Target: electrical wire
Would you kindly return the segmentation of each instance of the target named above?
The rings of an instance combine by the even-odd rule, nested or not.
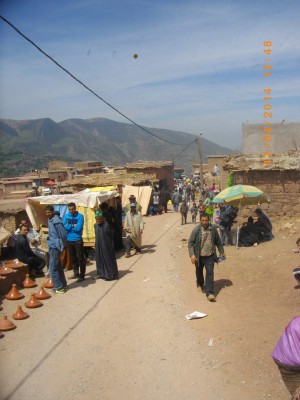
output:
[[[20,35],[27,41],[31,44],[39,51],[45,56],[49,59],[72,78],[76,81],[95,96],[120,115],[133,124],[142,130],[160,140],[170,144],[175,145],[182,146],[187,144],[184,143],[178,143],[172,142],[157,135],[140,125],[128,117],[100,96],[81,81],[77,78],[69,71],[44,51],[35,43],[24,34],[21,31],[5,18],[0,14],[0,18],[10,26]],[[189,144],[188,145],[194,143],[194,141]]]
[[[190,143],[178,154],[172,159],[172,161],[176,161],[174,160],[179,157],[185,150],[187,150],[188,147],[194,143],[196,143],[196,139],[197,140],[196,138],[194,141]]]

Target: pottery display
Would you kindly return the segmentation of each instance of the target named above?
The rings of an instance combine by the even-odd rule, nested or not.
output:
[[[29,276],[29,274],[26,274],[26,278],[25,279],[22,283],[22,286],[25,288],[32,288],[37,286],[37,284],[32,280],[31,279]]]
[[[12,330],[16,328],[16,325],[14,323],[7,319],[7,315],[3,315],[3,319],[1,320],[0,321],[0,331],[8,331]]]
[[[1,276],[5,276],[9,275],[15,271],[11,268],[7,266],[3,266],[5,267],[1,267],[0,270],[0,274]]]
[[[27,264],[25,264],[19,261],[14,260],[10,260],[5,262],[5,266],[6,266],[15,270],[16,270],[25,266],[27,266]]]
[[[25,306],[28,308],[37,308],[43,306],[43,303],[39,300],[36,298],[34,293],[32,293],[29,300],[25,303]]]
[[[54,288],[54,285],[53,285],[51,277],[50,276],[44,285],[45,288],[49,289]]]
[[[21,320],[29,318],[29,314],[23,311],[22,307],[20,306],[22,305],[18,305],[18,307],[16,311],[12,316],[13,319],[17,320]]]
[[[35,298],[40,300],[44,300],[52,297],[51,296],[48,292],[47,293],[44,289],[44,285],[41,285],[39,292],[35,294]]]
[[[10,291],[5,297],[8,300],[18,300],[24,298],[24,295],[20,292],[18,291],[17,286],[16,284],[12,284],[12,287]]]

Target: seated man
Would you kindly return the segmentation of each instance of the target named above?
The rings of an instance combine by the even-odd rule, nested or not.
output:
[[[46,252],[39,248],[39,247],[41,243],[41,239],[39,233],[34,229],[29,227],[28,221],[26,219],[22,219],[21,222],[20,226],[25,225],[26,226],[28,227],[28,231],[27,238],[29,245],[34,254],[43,259],[44,259],[48,270],[48,257]],[[20,235],[20,227],[14,232],[16,236]]]
[[[32,276],[33,271],[35,276],[44,276],[43,269],[46,264],[44,260],[40,257],[34,254],[29,245],[27,238],[27,236],[29,229],[27,225],[21,225],[19,234],[16,238],[16,257],[22,262],[28,265],[29,271]]]

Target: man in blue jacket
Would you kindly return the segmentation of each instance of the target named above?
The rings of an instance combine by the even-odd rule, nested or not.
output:
[[[77,211],[76,210],[76,206],[73,202],[68,204],[68,208],[69,212],[64,217],[62,221],[63,225],[67,232],[67,246],[73,269],[74,275],[69,279],[76,279],[77,277],[77,282],[82,282],[85,278],[86,267],[86,263],[84,255],[84,249],[82,237],[83,232],[84,220],[84,216]]]
[[[45,212],[48,218],[48,233],[47,242],[49,249],[49,270],[52,281],[54,287],[53,292],[59,294],[64,293],[67,289],[67,284],[62,265],[61,266],[60,256],[64,248],[66,240],[66,232],[63,226],[60,218],[56,214],[53,206],[49,205],[45,207]]]

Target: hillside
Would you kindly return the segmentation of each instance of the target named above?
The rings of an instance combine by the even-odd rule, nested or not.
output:
[[[102,160],[104,164],[111,165],[122,164],[139,160],[172,160],[184,149],[184,145],[193,141],[197,137],[187,133],[162,129],[146,128],[157,135],[169,141],[184,144],[180,146],[172,145],[154,137],[132,124],[122,123],[103,118],[84,119],[70,119],[57,123],[48,118],[34,120],[12,120],[0,119],[0,137],[1,141],[0,160],[0,177],[8,177],[22,174],[33,168],[38,169],[45,168],[50,160],[61,159],[70,162],[82,160]],[[232,151],[203,138],[202,143],[204,161],[207,155],[216,154],[227,154]],[[175,166],[189,165],[192,160],[198,160],[197,146],[193,145],[175,160]]]

